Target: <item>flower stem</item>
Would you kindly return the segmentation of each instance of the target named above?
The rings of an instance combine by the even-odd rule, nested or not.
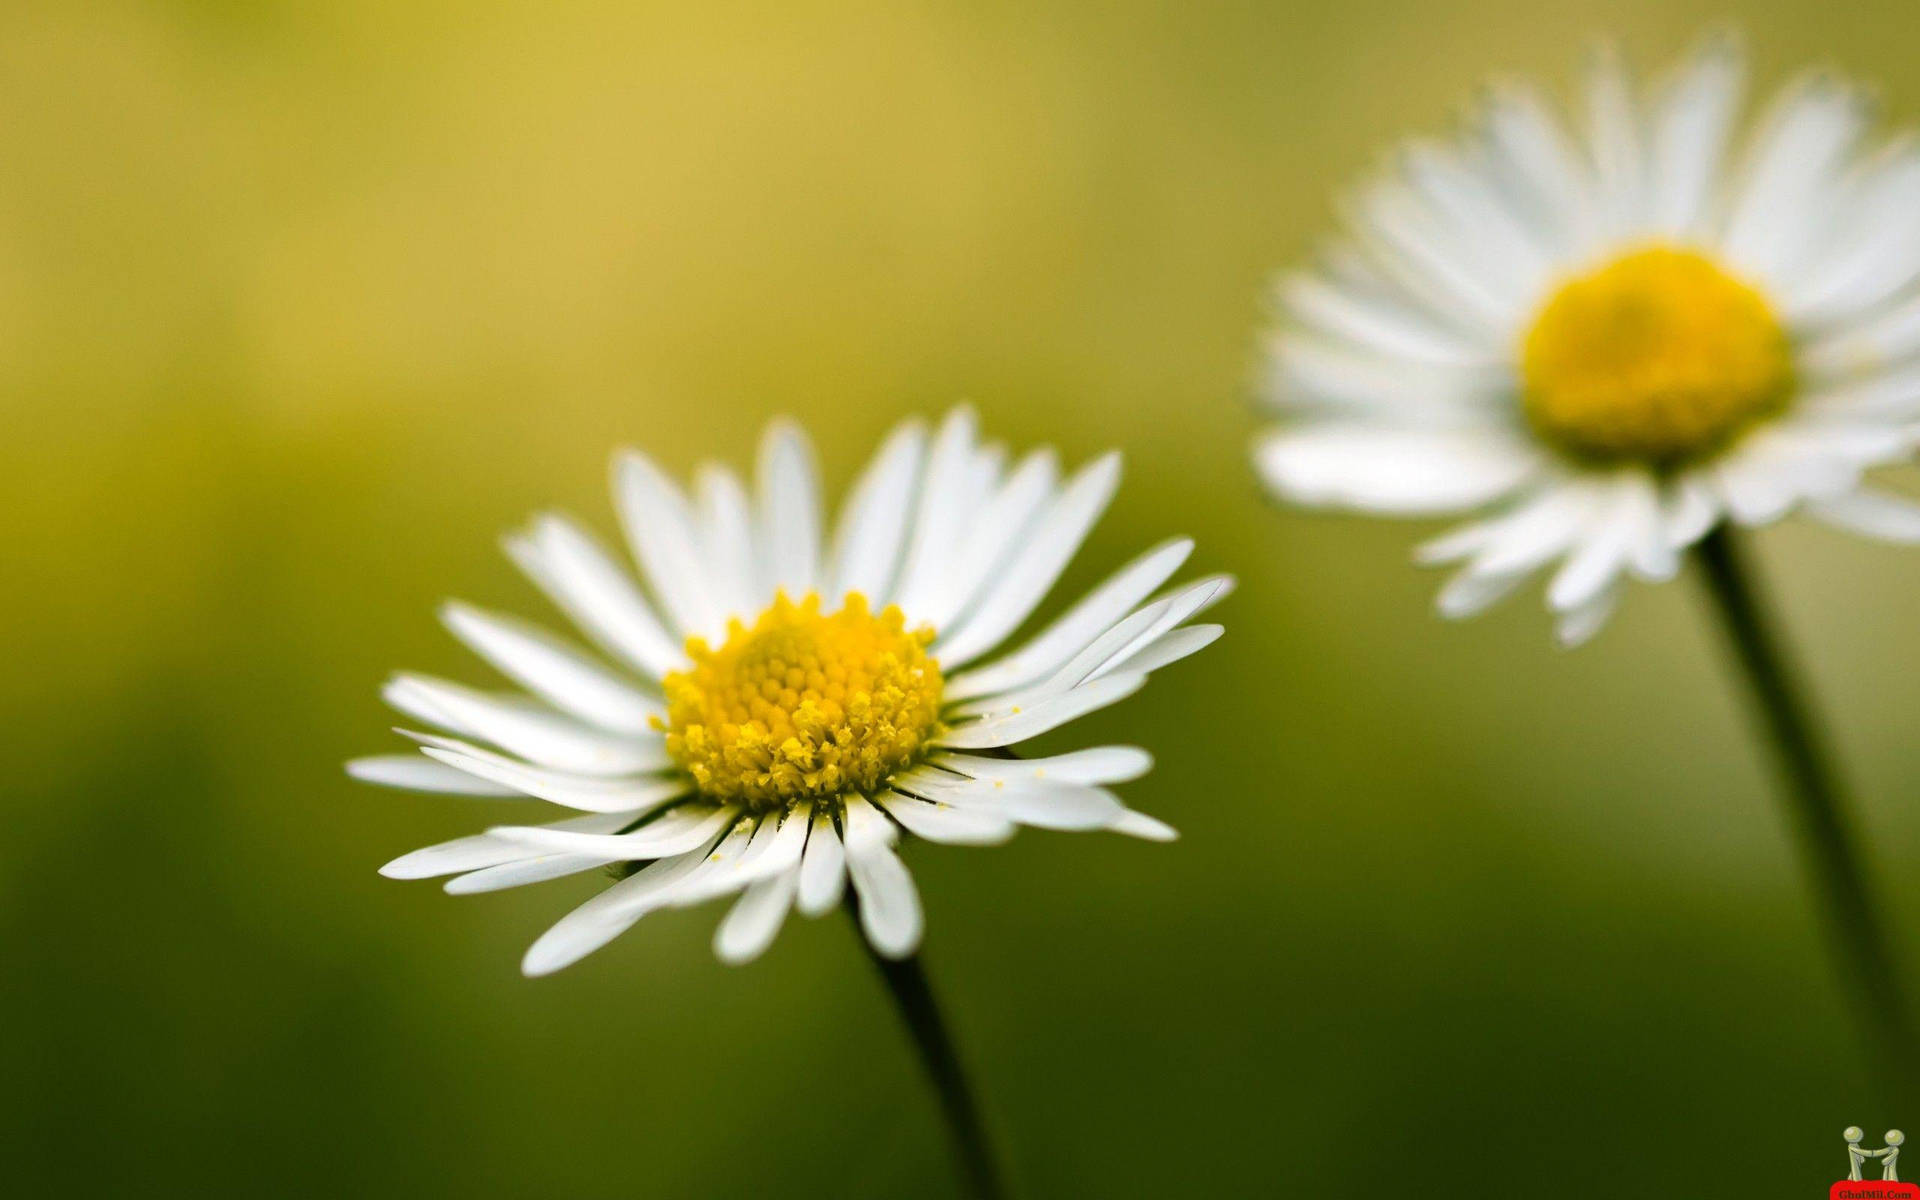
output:
[[[875,951],[859,928],[858,901],[849,889],[846,899],[847,910],[854,923],[856,937],[877,969],[911,1035],[945,1117],[961,1173],[964,1194],[974,1200],[1002,1200],[1006,1195],[972,1089],[960,1064],[952,1040],[917,953],[904,959],[890,959]]]
[[[1920,1076],[1913,1025],[1886,929],[1872,896],[1853,837],[1833,759],[1805,698],[1805,691],[1788,662],[1736,536],[1723,525],[1701,541],[1695,551],[1731,647],[1750,685],[1754,707],[1769,737],[1793,825],[1805,856],[1804,865],[1823,906],[1830,937],[1865,1030],[1869,1059],[1880,1072],[1890,1100],[1902,1095]]]

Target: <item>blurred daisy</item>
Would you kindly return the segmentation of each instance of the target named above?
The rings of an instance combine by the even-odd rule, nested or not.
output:
[[[442,612],[450,631],[525,691],[501,695],[408,673],[386,686],[386,700],[435,732],[410,733],[425,755],[358,759],[348,769],[363,780],[424,791],[531,798],[581,813],[555,823],[515,823],[404,855],[382,869],[395,879],[451,875],[449,893],[483,892],[611,866],[626,876],[562,919],[525,955],[525,972],[542,975],[577,961],[655,910],[737,895],[714,940],[723,961],[748,961],[770,945],[791,907],[815,916],[835,906],[850,881],[868,943],[890,959],[912,955],[922,935],[921,902],[896,850],[905,835],[954,845],[1001,843],[1022,825],[1061,830],[1108,830],[1161,841],[1174,831],[1126,807],[1109,788],[1149,770],[1146,751],[1114,745],[1021,760],[1009,749],[1132,695],[1153,671],[1207,646],[1222,628],[1191,622],[1231,588],[1219,575],[1159,592],[1191,552],[1190,541],[1170,541],[1143,554],[1011,650],[1000,649],[1039,607],[1116,491],[1120,460],[1110,453],[1063,479],[1050,449],[1008,463],[1003,447],[980,442],[972,412],[958,409],[931,434],[917,421],[896,429],[857,481],[829,540],[823,532],[814,454],[798,427],[778,421],[763,438],[754,493],[723,467],[702,467],[689,495],[639,452],[620,454],[613,473],[617,506],[645,587],[573,521],[550,514],[507,540],[508,554],[605,655],[519,620],[455,603]]]
[[[1819,74],[1786,89],[1737,152],[1733,147],[1744,69],[1736,40],[1717,37],[1642,96],[1613,53],[1597,54],[1573,135],[1530,88],[1510,83],[1490,87],[1457,137],[1407,143],[1386,175],[1361,188],[1346,209],[1350,231],[1315,269],[1285,278],[1278,292],[1286,323],[1272,341],[1267,396],[1285,419],[1258,442],[1257,467],[1278,495],[1303,503],[1403,515],[1474,513],[1472,520],[1419,550],[1421,561],[1460,565],[1438,600],[1446,616],[1475,614],[1551,564],[1546,596],[1563,642],[1580,642],[1602,626],[1627,575],[1662,581],[1677,572],[1678,553],[1724,523],[1763,525],[1797,509],[1859,534],[1920,542],[1920,506],[1861,486],[1863,471],[1910,456],[1920,410],[1920,149],[1909,139],[1872,143],[1872,107],[1854,85]]]

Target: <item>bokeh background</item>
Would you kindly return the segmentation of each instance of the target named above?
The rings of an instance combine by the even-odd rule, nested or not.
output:
[[[1328,227],[1334,194],[1399,134],[1440,129],[1483,75],[1517,69],[1565,86],[1596,32],[1658,65],[1721,17],[1744,24],[1762,82],[1813,60],[1878,81],[1895,124],[1920,120],[1912,3],[1343,0],[1338,3],[448,3],[10,1],[0,12],[0,485],[6,782],[0,789],[0,1131],[11,1195],[866,1197],[951,1194],[942,1137],[895,1019],[842,921],[794,922],[762,962],[729,970],[706,950],[718,909],[665,914],[558,978],[522,980],[522,947],[597,884],[588,878],[466,900],[375,876],[387,857],[492,819],[486,804],[354,786],[340,761],[397,747],[375,687],[396,666],[486,680],[431,617],[443,596],[544,613],[496,549],[497,532],[551,503],[611,529],[603,477],[610,448],[634,441],[681,469],[709,456],[745,460],[767,416],[803,416],[837,485],[897,418],[971,398],[994,434],[1083,456],[1125,446],[1129,480],[1068,584],[1084,585],[1152,539],[1195,534],[1198,568],[1238,572],[1226,641],[1090,723],[1087,736],[1150,743],[1160,767],[1128,794],[1185,831],[1176,846],[1030,832],[998,852],[919,847],[910,855],[931,917],[927,953],[1026,1196],[1347,1195],[1375,1182],[1430,1196],[1820,1195],[1845,1164],[1840,1128],[1920,1122],[1874,1105],[1775,806],[1691,581],[1636,591],[1597,644],[1561,654],[1532,598],[1464,627],[1440,623],[1407,550],[1428,528],[1280,512],[1260,500],[1244,462],[1263,285]],[[1759,538],[1760,555],[1845,751],[1879,878],[1918,965],[1919,556],[1789,524]]]

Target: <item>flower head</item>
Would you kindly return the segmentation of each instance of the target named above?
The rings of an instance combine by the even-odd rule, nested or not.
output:
[[[502,696],[416,675],[398,675],[384,692],[390,704],[436,731],[410,733],[426,756],[381,756],[348,764],[359,779],[416,790],[529,799],[585,814],[548,824],[511,824],[405,855],[382,868],[392,878],[450,876],[448,892],[483,892],[611,866],[624,877],[563,919],[529,949],[524,970],[541,975],[577,961],[653,911],[738,894],[715,938],[724,960],[749,960],[768,946],[792,907],[815,916],[836,905],[850,880],[868,939],[884,955],[909,955],[921,939],[921,904],[896,848],[904,837],[959,844],[1000,843],[1022,825],[1064,830],[1106,829],[1159,841],[1175,836],[1166,825],[1127,808],[1109,788],[1150,769],[1145,750],[1109,745],[1042,758],[1015,758],[1010,748],[1133,694],[1153,671],[1210,644],[1221,627],[1190,622],[1232,588],[1223,575],[1160,591],[1193,548],[1183,539],[1147,551],[1009,651],[996,653],[1035,613],[1114,494],[1119,458],[1105,455],[1064,479],[1045,448],[1008,466],[1002,446],[980,442],[971,411],[955,410],[932,435],[916,420],[894,431],[856,483],[830,539],[823,536],[813,451],[796,425],[776,421],[763,440],[754,495],[726,468],[704,467],[691,497],[636,451],[616,461],[615,498],[645,586],[573,521],[549,514],[506,542],[512,559],[594,643],[599,653],[516,619],[453,603],[442,614],[453,633],[523,690]]]
[[[1713,37],[1659,85],[1639,96],[1613,53],[1595,56],[1578,131],[1571,135],[1537,94],[1515,83],[1489,87],[1457,138],[1413,142],[1349,206],[1350,230],[1315,268],[1285,278],[1278,297],[1286,318],[1272,342],[1267,396],[1284,420],[1259,441],[1256,465],[1275,492],[1293,501],[1404,515],[1473,513],[1471,521],[1419,550],[1422,561],[1459,565],[1438,601],[1447,616],[1474,614],[1555,563],[1546,597],[1568,644],[1595,633],[1615,604],[1623,576],[1662,580],[1678,570],[1678,553],[1722,521],[1763,525],[1797,509],[1859,533],[1920,542],[1920,507],[1861,486],[1865,470],[1910,456],[1920,422],[1920,146],[1907,139],[1873,144],[1870,106],[1854,86],[1820,75],[1788,88],[1746,139],[1734,137],[1744,71],[1736,39]]]

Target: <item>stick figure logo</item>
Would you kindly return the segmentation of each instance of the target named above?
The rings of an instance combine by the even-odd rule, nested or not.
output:
[[[1848,1174],[1846,1179],[1832,1184],[1829,1200],[1920,1200],[1920,1184],[1899,1181],[1897,1164],[1905,1138],[1899,1129],[1887,1130],[1882,1148],[1869,1149],[1862,1145],[1865,1135],[1861,1127],[1853,1126],[1842,1131],[1848,1154]],[[1866,1173],[1870,1165],[1877,1162],[1879,1170],[1878,1180],[1870,1179]]]
[[[1843,1135],[1848,1145],[1849,1169],[1848,1180],[1859,1181],[1863,1179],[1862,1169],[1870,1158],[1880,1160],[1880,1179],[1888,1181],[1898,1181],[1897,1162],[1905,1136],[1899,1129],[1889,1130],[1884,1136],[1885,1145],[1882,1149],[1870,1150],[1861,1147],[1864,1134],[1861,1128],[1854,1126],[1844,1130]]]

